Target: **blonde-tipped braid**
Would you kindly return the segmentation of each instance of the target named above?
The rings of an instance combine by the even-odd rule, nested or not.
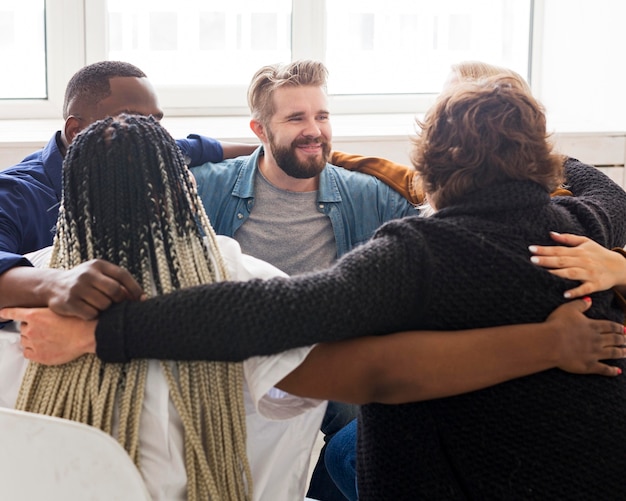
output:
[[[60,212],[50,266],[68,269],[87,260],[98,258],[113,262],[129,270],[149,295],[166,293],[184,287],[228,279],[226,266],[217,246],[215,235],[178,149],[171,137],[151,118],[124,115],[98,122],[79,135],[70,146],[64,165],[64,198]],[[243,370],[241,364],[186,361],[162,361],[161,365],[170,389],[170,395],[183,423],[188,500],[251,500],[252,480],[246,455],[245,414],[243,403]],[[117,438],[139,467],[139,425],[147,372],[147,360],[137,360],[124,364],[104,364],[92,354],[62,366],[48,367],[33,363],[29,364],[18,398],[17,408],[80,421],[112,433],[117,421]]]

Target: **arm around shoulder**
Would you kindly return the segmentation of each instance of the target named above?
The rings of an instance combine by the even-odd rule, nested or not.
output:
[[[400,194],[413,204],[417,205],[424,201],[424,194],[415,171],[409,167],[383,158],[375,157],[368,157],[333,151],[331,161],[331,163],[340,167],[362,173],[374,176],[389,186]]]
[[[589,301],[577,300],[557,308],[546,322],[460,331],[415,331],[318,345],[311,352],[305,361],[277,385],[281,389],[300,396],[349,402],[360,404],[375,402],[393,404],[447,397],[481,389],[510,380],[557,367],[572,373],[614,376],[619,375],[619,369],[603,363],[599,360],[624,357],[624,328],[613,322],[589,319],[582,314],[590,305]]]

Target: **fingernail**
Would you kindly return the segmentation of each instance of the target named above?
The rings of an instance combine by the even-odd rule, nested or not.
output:
[[[589,296],[586,296],[582,298],[585,302],[590,303],[591,303],[592,300],[591,299]],[[567,292],[566,294],[568,294]]]
[[[620,375],[622,374],[622,370],[621,368],[617,368],[617,372],[619,376]]]
[[[551,234],[555,235],[559,235],[561,234],[555,231],[550,231]]]
[[[530,252],[535,253],[537,252],[537,246],[535,245],[530,245],[528,248]],[[532,258],[531,259],[532,261]]]
[[[624,334],[626,334],[626,326],[624,326]]]
[[[564,292],[563,296],[565,296],[563,297],[567,299],[571,298],[571,293],[569,292]]]
[[[535,256],[532,256],[530,259],[532,263],[537,264],[539,263],[539,258]]]

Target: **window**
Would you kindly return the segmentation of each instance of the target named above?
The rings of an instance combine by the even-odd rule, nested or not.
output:
[[[46,64],[45,27],[45,0],[31,0],[19,2],[8,0],[0,0],[0,57],[3,67],[3,75],[0,81],[0,96],[4,99],[47,99]]]
[[[247,115],[246,88],[253,73],[263,64],[305,58],[324,60],[330,71],[329,86],[332,113],[414,113],[424,111],[432,102],[453,62],[475,58],[511,68],[526,76],[549,112],[571,128],[571,121],[583,127],[626,129],[626,98],[622,90],[626,75],[626,67],[621,60],[626,43],[626,33],[622,26],[626,13],[626,3],[615,0],[176,0],[0,0],[0,52],[4,65],[0,88],[0,118],[60,117],[65,85],[80,66],[103,59],[126,59],[143,69],[156,87],[162,106],[168,115]]]
[[[524,75],[528,72],[529,39],[531,14],[529,1],[509,0],[485,0],[478,2],[463,0],[397,0],[386,1],[344,0],[327,3],[327,46],[325,59],[330,72],[329,91],[334,94],[430,94],[439,92],[451,65],[462,60],[477,59],[512,68]]]
[[[340,104],[347,110],[351,99],[358,96],[352,105],[374,112],[377,100],[385,111],[404,111],[406,100],[421,94],[431,95],[438,92],[452,63],[464,59],[482,59],[513,68],[526,75],[528,67],[531,0],[439,0],[392,0],[385,2],[370,0],[325,1],[321,0],[236,0],[225,2],[194,0],[179,0],[175,3],[163,0],[109,0],[103,4],[108,20],[108,45],[105,49],[106,58],[131,61],[143,69],[157,87],[164,106],[184,108],[186,113],[206,113],[211,109],[231,113],[246,112],[245,91],[252,75],[264,64],[306,57],[324,60],[330,70],[329,91],[334,101],[333,110]],[[402,108],[390,109],[394,99],[399,96]]]

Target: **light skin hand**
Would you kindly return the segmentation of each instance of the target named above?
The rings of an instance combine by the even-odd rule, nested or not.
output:
[[[0,292],[11,291],[11,294],[1,294],[0,307],[22,306],[27,307],[48,307],[60,315],[75,316],[84,319],[93,319],[112,304],[126,300],[139,300],[142,295],[141,287],[128,271],[103,260],[96,259],[81,264],[69,270],[43,268],[19,267],[13,268],[0,275]]]
[[[46,365],[57,365],[69,362],[87,353],[95,353],[95,336],[96,320],[83,320],[78,318],[58,315],[48,308],[5,308],[0,311],[0,315],[20,323],[21,344],[25,358]]]
[[[586,237],[569,234],[562,234],[551,232],[551,236],[560,246],[543,246],[533,245],[528,248],[533,253],[532,262],[545,268],[551,273],[562,278],[581,281],[581,285],[565,292],[564,297],[569,298],[581,297],[597,291],[606,290],[616,286],[626,286],[626,261],[623,256],[606,248]]]

